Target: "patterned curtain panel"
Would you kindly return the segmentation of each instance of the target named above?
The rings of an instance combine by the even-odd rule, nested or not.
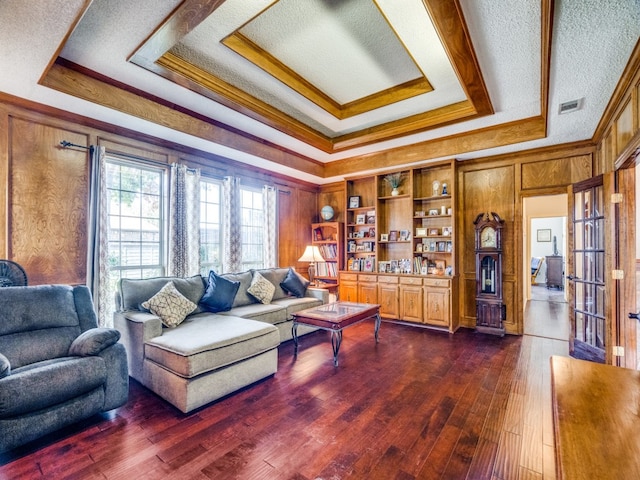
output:
[[[264,212],[264,242],[263,246],[264,252],[264,268],[272,268],[277,267],[277,189],[271,186],[266,185],[262,188]]]
[[[223,180],[223,223],[224,239],[222,264],[224,273],[240,272],[242,268],[241,234],[241,225],[240,216],[241,212],[240,197],[240,178],[236,177],[225,177]]]
[[[89,210],[89,224],[87,270],[87,284],[92,291],[99,327],[113,327],[113,314],[114,308],[115,282],[110,279],[108,256],[108,198],[106,178],[106,167],[105,148],[91,146],[91,194]]]
[[[169,274],[178,277],[186,277],[198,274],[200,270],[200,233],[199,229],[200,213],[200,170],[188,169],[185,165],[173,164],[171,174],[170,202],[169,269]]]

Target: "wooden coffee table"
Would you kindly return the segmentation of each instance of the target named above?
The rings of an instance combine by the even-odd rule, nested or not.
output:
[[[342,330],[349,326],[370,318],[375,319],[375,327],[374,331],[376,344],[378,341],[378,334],[381,322],[381,318],[379,314],[380,305],[374,304],[355,303],[347,302],[336,302],[300,311],[293,314],[293,322],[292,331],[295,348],[294,354],[297,355],[299,342],[298,343],[297,328],[299,324],[316,327],[331,332],[331,339],[334,357],[334,366],[338,366],[338,354],[342,339]]]

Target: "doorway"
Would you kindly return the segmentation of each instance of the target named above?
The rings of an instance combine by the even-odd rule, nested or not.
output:
[[[565,273],[566,269],[568,246],[567,228],[568,206],[568,194],[558,194],[523,198],[523,268],[524,276],[523,280],[524,290],[523,294],[525,314],[524,334],[568,341],[570,331]]]

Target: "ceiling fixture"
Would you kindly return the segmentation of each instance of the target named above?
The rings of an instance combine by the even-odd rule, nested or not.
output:
[[[565,102],[560,104],[559,110],[559,114],[564,114],[573,112],[581,109],[584,101],[584,98],[574,100]]]

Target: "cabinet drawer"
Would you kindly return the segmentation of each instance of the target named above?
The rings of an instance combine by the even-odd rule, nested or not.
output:
[[[400,277],[400,284],[403,285],[414,285],[421,286],[423,283],[422,278],[416,277]]]
[[[357,274],[345,273],[341,273],[340,276],[340,280],[343,281],[351,281],[355,282],[358,280],[358,276]]]
[[[440,287],[449,288],[450,286],[450,280],[448,279],[426,278],[424,280],[424,285],[427,286]]]
[[[360,274],[358,277],[358,281],[361,282],[371,282],[375,283],[377,280],[377,276],[375,275],[370,275]]]
[[[382,275],[378,277],[378,281],[379,283],[392,284],[397,284],[398,282],[398,278],[397,276],[389,275],[390,276],[384,275]]]

